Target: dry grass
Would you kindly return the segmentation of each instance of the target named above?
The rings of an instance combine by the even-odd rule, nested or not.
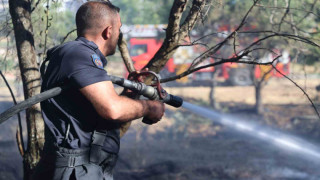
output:
[[[266,86],[262,89],[263,103],[266,104],[304,104],[309,103],[306,97],[300,89],[293,84],[287,80],[283,78],[275,79],[270,79],[270,80]],[[255,101],[255,91],[253,86],[239,86],[231,87],[227,86],[225,87],[217,87],[215,97],[218,102],[225,102],[244,103],[250,105],[254,105]],[[186,98],[190,98],[197,99],[204,101],[208,101],[209,99],[210,88],[206,87],[182,87],[180,88],[166,88],[167,91],[173,94],[180,95]],[[320,79],[311,79],[307,80],[295,80],[307,93],[311,99],[315,99],[318,94],[315,89],[316,86],[320,84]]]

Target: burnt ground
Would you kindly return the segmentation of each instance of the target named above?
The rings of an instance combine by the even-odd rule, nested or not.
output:
[[[182,119],[191,123],[182,122],[178,120],[164,131],[160,131],[152,134],[148,133],[148,127],[137,124],[138,128],[133,128],[122,139],[121,151],[115,174],[116,179],[140,180],[141,179],[167,179],[192,180],[197,179],[201,180],[216,179],[231,179],[276,180],[280,179],[287,180],[300,180],[320,179],[320,172],[318,168],[320,164],[320,159],[304,156],[288,151],[279,148],[271,144],[237,132],[227,127],[223,127],[218,124],[213,123],[184,111],[183,113],[174,112],[174,114],[179,114],[185,118]],[[283,125],[283,128],[276,128],[281,131],[308,139],[314,143],[318,143],[318,134],[312,129],[302,129],[298,126],[299,130],[292,126]],[[255,115],[250,107],[244,105],[237,108],[230,109],[231,113],[236,117],[247,118],[265,125],[264,116]],[[193,126],[202,130],[202,132],[190,130]],[[304,107],[309,109],[309,105],[301,106],[291,107],[291,109]],[[319,128],[318,122],[313,124],[313,128]],[[280,107],[288,109],[288,107],[281,106]],[[268,122],[273,119],[270,116]],[[210,127],[204,129],[202,126]],[[273,105],[268,108],[275,108]]]
[[[320,164],[320,160],[312,160],[283,150],[263,141],[238,133],[233,130],[184,111],[174,111],[168,110],[166,120],[173,123],[166,125],[159,124],[159,125],[152,127],[137,123],[132,126],[129,131],[121,140],[121,150],[115,172],[115,179],[134,180],[152,179],[159,180],[165,179],[194,180],[222,179],[253,180],[276,180],[280,179],[287,180],[305,180],[320,179],[320,172],[318,168]],[[15,141],[16,119],[13,118],[0,126],[0,179],[12,180],[17,179],[22,179],[22,159],[19,155]],[[248,119],[263,123],[264,117],[255,115],[246,107],[243,109],[230,109],[234,115],[248,118]],[[296,134],[302,137],[311,139],[315,142],[319,138],[314,129],[304,129],[299,131],[291,127],[291,128],[281,130]],[[2,108],[11,106],[10,102],[0,102]],[[309,108],[308,104],[304,107]],[[298,109],[303,108],[299,105]],[[317,128],[314,124],[312,127]],[[165,126],[164,130],[161,126]]]
[[[127,134],[121,139],[121,149],[118,162],[115,171],[115,179],[124,180],[159,180],[165,179],[190,180],[228,179],[235,180],[315,180],[320,179],[320,173],[319,168],[320,160],[313,158],[303,157],[295,153],[283,150],[268,143],[240,133],[211,121],[192,114],[182,109],[177,111],[168,108],[165,118],[159,123],[153,126],[148,126],[141,123],[134,123]],[[249,121],[254,121],[264,126],[268,126],[290,134],[294,134],[316,144],[320,144],[320,123],[309,103],[297,103],[302,96],[280,94],[278,98],[283,104],[276,104],[271,96],[267,98],[264,115],[255,115],[251,101],[243,99],[245,93],[252,94],[251,89],[244,87],[235,87],[240,95],[235,95],[238,100],[232,95],[236,93],[227,93],[232,88],[224,87],[218,90],[218,94],[229,94],[230,98],[222,102],[222,111],[235,116],[235,120],[240,117]],[[22,159],[19,155],[15,140],[17,121],[15,117],[0,126],[0,179],[11,180],[22,179]],[[11,106],[10,95],[3,95],[1,90],[0,99],[0,113]],[[197,98],[186,98],[186,100],[204,105],[207,103]],[[195,90],[201,95],[206,96],[201,89]],[[188,92],[187,89],[179,90],[182,94]],[[282,97],[291,101],[284,102]],[[233,103],[229,99],[236,99]],[[294,102],[292,97],[297,97]],[[225,97],[218,95],[220,99]]]

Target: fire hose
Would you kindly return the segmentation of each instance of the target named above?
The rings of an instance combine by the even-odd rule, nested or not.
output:
[[[163,89],[160,83],[160,79],[155,73],[150,71],[140,73],[134,72],[130,74],[128,79],[123,78],[109,75],[112,83],[120,86],[130,90],[137,94],[141,95],[148,99],[153,100],[158,100],[162,102],[177,108],[182,106],[183,100],[182,98],[168,93]],[[0,114],[0,124],[1,124],[14,115],[30,107],[35,104],[56,96],[62,93],[71,86],[63,86],[61,87],[56,87],[43,92],[28,99],[24,101],[19,103]],[[147,85],[141,81],[141,77],[151,75],[155,77],[151,85]]]

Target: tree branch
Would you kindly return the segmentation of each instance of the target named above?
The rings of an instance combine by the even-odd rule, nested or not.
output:
[[[220,61],[208,64],[209,65],[204,65],[196,68],[190,69],[190,68],[186,71],[178,75],[163,79],[161,79],[161,83],[164,83],[178,79],[179,79],[190,74],[199,70],[204,69],[210,67],[216,66],[221,64],[230,62],[246,64],[263,65],[269,65],[273,63],[274,61],[269,62],[265,63],[261,63],[252,61],[238,61],[249,54],[249,52],[245,52],[240,55],[236,57],[227,59],[221,59]]]
[[[78,29],[74,29],[70,31],[65,35],[67,36],[63,36],[65,37],[61,40],[60,44],[64,43],[66,39],[67,39],[69,35],[76,31]]]
[[[178,35],[180,31],[180,23],[182,15],[185,10],[188,0],[175,0],[171,9],[169,19],[168,26],[166,30],[166,39],[163,41],[168,42],[173,42],[178,43],[179,41],[179,37]]]
[[[201,13],[203,8],[204,8],[205,4],[205,0],[194,0],[192,4],[192,6],[188,15],[182,25],[180,29],[181,36],[180,39],[183,39],[188,36],[190,31],[193,29],[195,24],[196,24],[197,20]]]
[[[273,68],[280,74],[291,82],[303,92],[303,93],[308,99],[314,109],[316,113],[319,118],[320,121],[320,114],[315,105],[307,93],[295,82],[290,78],[284,74],[280,71],[272,64]]]
[[[49,0],[47,0],[46,8],[45,13],[46,11],[46,22],[45,35],[45,39],[44,46],[43,55],[45,55],[47,50],[48,33],[48,31],[51,25],[50,21],[51,19],[49,17]]]
[[[291,0],[285,0],[286,2],[286,8],[284,13],[278,25],[278,31],[281,31],[281,26],[284,20],[289,13],[290,12],[290,8]]]
[[[119,36],[118,43],[118,47],[123,61],[129,73],[135,71],[136,71],[135,66],[134,68],[133,62],[130,56],[129,51],[127,47],[127,43],[123,37],[123,33],[121,32]],[[131,124],[131,120],[130,122],[125,123],[121,125],[120,130],[120,137],[122,137],[128,130]]]
[[[311,11],[306,11],[305,9],[299,8],[291,8],[289,9],[303,12],[306,12],[318,17],[320,17],[320,15],[317,14]],[[261,4],[257,4],[258,7],[261,7],[271,9],[287,9],[287,7],[282,7],[270,6],[266,6]]]
[[[175,0],[171,10],[169,20],[168,27],[166,30],[166,37],[162,45],[155,55],[148,63],[144,68],[149,68],[150,70],[158,73],[165,65],[172,56],[177,49],[183,39],[188,36],[190,31],[194,26],[197,20],[201,13],[201,11],[206,3],[206,0],[192,0],[192,6],[187,17],[180,27],[181,19],[182,15],[185,10],[186,5],[188,0]]]
[[[144,68],[150,68],[148,69],[157,73],[162,69],[173,54],[177,48],[176,48],[179,43],[181,39],[179,36],[180,34],[180,24],[181,18],[186,6],[187,2],[187,0],[175,0],[171,9],[169,19],[168,26],[166,30],[166,36],[162,45],[155,55],[148,63]]]
[[[17,141],[18,147],[20,153],[22,157],[23,157],[25,150],[23,138],[22,129],[22,123],[20,113],[17,113],[18,119],[18,128],[19,134],[17,131],[17,140],[19,139],[21,141]],[[14,103],[14,105],[17,105],[17,102],[13,92],[8,82],[3,74],[1,70],[0,69],[0,74],[4,81],[7,87],[8,88]]]
[[[129,51],[127,47],[127,43],[123,37],[123,33],[121,32],[119,36],[118,45],[119,50],[121,54],[121,56],[128,72],[131,72],[136,71],[135,66],[134,68],[133,62],[130,56]]]
[[[243,27],[250,13],[255,6],[259,1],[260,0],[255,0],[253,4],[246,13],[244,17],[236,29],[221,42],[211,48],[210,48],[199,56],[194,60],[189,68],[190,69],[197,66],[198,65],[213,54],[217,53],[230,39],[234,38],[235,34]]]
[[[37,0],[37,1],[34,6],[33,8],[32,6],[31,12],[33,12],[37,7],[41,1],[42,0]]]
[[[319,0],[314,0],[314,2],[313,2],[309,11],[308,13],[307,11],[307,13],[304,17],[300,19],[296,25],[298,25],[304,21],[302,20],[305,20],[311,13],[312,15],[313,10],[315,6],[318,1]]]

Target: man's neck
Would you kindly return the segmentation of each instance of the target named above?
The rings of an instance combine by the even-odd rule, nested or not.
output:
[[[105,44],[104,40],[100,40],[99,37],[95,37],[87,35],[84,35],[85,38],[90,41],[94,42],[98,47],[98,48],[104,56],[106,56],[105,49]]]

